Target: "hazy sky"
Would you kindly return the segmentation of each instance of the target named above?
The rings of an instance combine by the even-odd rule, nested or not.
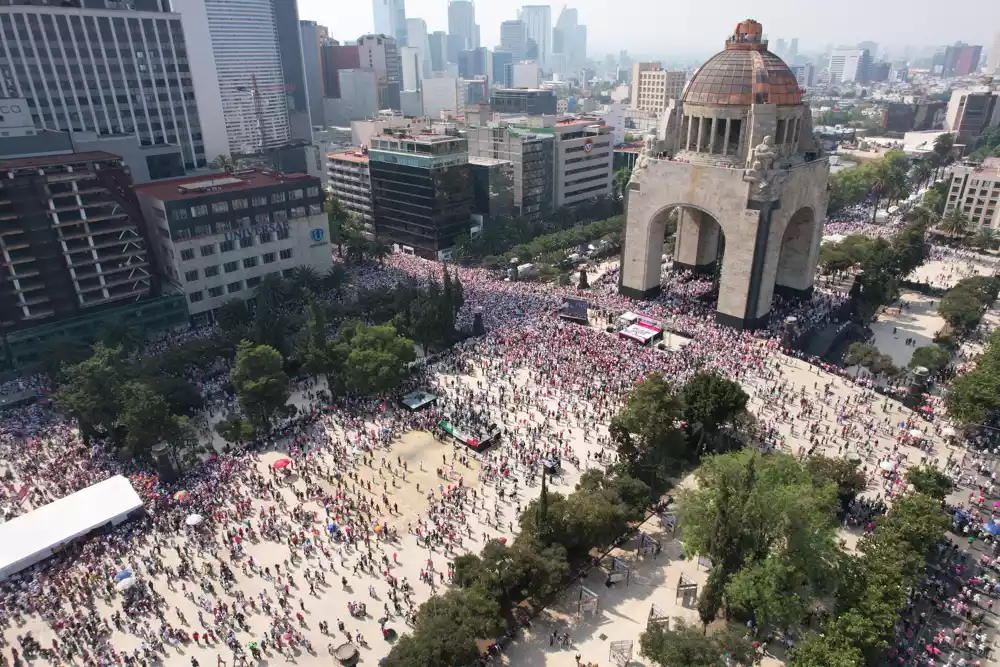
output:
[[[792,0],[576,0],[568,5],[578,9],[580,21],[588,26],[588,55],[593,58],[628,48],[630,54],[679,55],[709,54],[721,49],[724,40],[738,21],[749,17],[760,21],[769,39],[799,37],[800,51],[821,50],[827,43],[848,44],[869,40],[888,46],[949,44],[959,40],[989,48],[1000,29],[1000,0],[962,0],[953,5],[935,0],[838,0],[831,2]],[[300,17],[326,25],[335,39],[353,39],[373,30],[372,0],[298,0]],[[525,3],[509,0],[477,0],[476,11],[483,44],[491,48],[499,42],[499,22],[516,18],[517,8]],[[447,29],[447,0],[406,0],[407,16],[425,19],[429,32]],[[554,24],[563,4],[551,3]]]

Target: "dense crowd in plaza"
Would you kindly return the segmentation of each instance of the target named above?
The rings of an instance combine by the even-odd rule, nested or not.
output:
[[[457,326],[466,327],[481,312],[488,334],[459,344],[408,378],[402,390],[427,389],[441,395],[437,405],[412,413],[387,398],[331,397],[318,379],[298,380],[299,413],[270,434],[228,453],[214,454],[174,484],[166,484],[141,463],[117,461],[106,442],[85,446],[73,427],[46,406],[34,405],[0,412],[0,446],[5,472],[0,508],[8,519],[117,474],[127,474],[146,505],[146,517],[74,546],[44,564],[0,584],[2,663],[18,665],[38,654],[58,663],[147,665],[166,660],[210,660],[233,665],[262,656],[319,653],[344,642],[367,646],[362,620],[375,617],[386,632],[411,620],[415,605],[450,581],[449,559],[513,531],[521,505],[530,499],[542,461],[554,459],[576,469],[615,460],[605,427],[640,379],[659,372],[678,387],[699,370],[713,370],[741,383],[752,396],[750,408],[760,419],[760,444],[802,456],[810,452],[861,456],[872,491],[851,510],[852,521],[868,524],[899,489],[898,477],[884,477],[883,462],[895,471],[919,460],[941,459],[939,425],[901,414],[899,407],[869,390],[843,394],[835,377],[806,366],[810,383],[797,378],[780,342],[786,316],[795,316],[801,331],[825,325],[844,301],[839,294],[818,289],[805,304],[776,300],[768,328],[753,334],[715,324],[712,280],[664,267],[662,296],[642,303],[618,295],[616,268],[596,277],[587,291],[541,283],[505,281],[486,269],[459,268],[465,299]],[[410,465],[392,453],[393,442],[411,430],[432,430],[445,416],[480,434],[496,425],[501,436],[487,452],[444,447],[434,484],[421,488]],[[597,327],[565,323],[556,316],[566,296],[586,297],[601,324],[629,310],[663,320],[667,329],[689,338],[681,352],[643,347]],[[213,422],[239,408],[227,385],[228,365],[221,362],[189,376],[206,398],[204,413],[196,422],[207,439]],[[423,281],[440,274],[442,265],[396,253],[384,267],[368,265],[355,271],[354,282],[369,287],[390,286],[409,276]],[[974,486],[983,484],[978,459],[948,458],[947,471]],[[164,335],[147,343],[146,354],[159,355],[168,347],[212,332],[204,329]],[[0,387],[7,394],[46,387],[47,379],[37,376]],[[399,506],[405,491],[426,500],[417,513]],[[135,584],[119,591],[117,575],[128,570]],[[918,427],[929,435],[918,440],[905,435]],[[402,577],[403,563],[420,573]]]

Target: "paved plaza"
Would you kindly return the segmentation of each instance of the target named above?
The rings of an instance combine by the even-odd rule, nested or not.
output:
[[[601,467],[613,458],[606,427],[638,378],[659,369],[680,384],[694,370],[693,359],[738,379],[751,397],[749,408],[769,430],[765,445],[800,457],[811,448],[834,457],[857,453],[869,482],[868,497],[890,498],[901,489],[881,476],[880,464],[887,461],[901,468],[924,461],[943,467],[950,456],[960,460],[964,453],[941,438],[942,422],[930,423],[895,401],[862,389],[849,378],[784,355],[764,340],[707,327],[689,338],[672,334],[666,350],[644,349],[598,327],[581,327],[544,315],[460,349],[426,374],[426,387],[442,396],[440,410],[486,414],[507,431],[501,443],[483,454],[431,435],[432,411],[410,413],[388,402],[370,403],[363,419],[343,405],[319,406],[311,398],[323,384],[299,386],[291,399],[305,413],[320,406],[328,410],[256,453],[234,457],[222,454],[189,484],[190,501],[156,500],[153,530],[146,526],[130,537],[99,538],[71,565],[54,563],[16,593],[22,609],[2,635],[12,645],[28,631],[45,648],[66,640],[66,625],[96,636],[122,656],[164,642],[167,665],[233,663],[228,637],[242,646],[265,639],[270,664],[330,665],[328,649],[349,640],[361,646],[361,664],[373,665],[392,648],[382,637],[379,620],[398,633],[407,632],[406,616],[422,602],[448,585],[450,561],[459,553],[480,551],[485,540],[515,537],[519,512],[539,491],[534,462],[546,452],[559,452],[565,464],[549,488],[568,494],[588,467]],[[572,667],[578,654],[585,661],[608,665],[611,642],[633,641],[633,665],[646,665],[638,655],[638,641],[654,606],[666,616],[697,620],[692,599],[679,595],[678,583],[703,587],[707,574],[658,516],[640,527],[663,546],[658,556],[640,554],[634,539],[611,554],[630,564],[629,581],[606,587],[604,573],[594,570],[584,584],[600,597],[596,610],[580,612],[580,581],[534,620],[531,629],[513,643],[501,659],[511,665]],[[19,454],[5,464],[16,486],[34,476],[45,479],[59,469],[76,484],[108,474],[80,454],[83,446],[66,425],[47,426],[35,437],[24,435],[30,424],[19,426]],[[125,567],[163,603],[161,620],[141,603],[126,615],[111,577]],[[184,525],[194,506],[212,508],[199,526]],[[550,645],[551,631],[570,634],[569,646]],[[365,604],[365,614],[352,617],[348,605]],[[273,464],[286,457],[291,465],[278,472]],[[905,435],[916,428],[925,434],[918,440]],[[879,326],[906,325],[889,317]],[[197,643],[177,639],[198,632]],[[857,536],[844,532],[848,548]],[[133,484],[154,484],[139,475]],[[61,599],[45,592],[67,590]],[[351,532],[354,539],[333,538]]]

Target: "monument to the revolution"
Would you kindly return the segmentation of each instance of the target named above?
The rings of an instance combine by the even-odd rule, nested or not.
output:
[[[765,322],[775,293],[797,296],[811,295],[826,208],[829,167],[812,135],[811,114],[793,73],[781,59],[768,51],[761,24],[748,19],[737,25],[722,51],[707,61],[688,82],[681,104],[672,103],[661,118],[657,139],[648,142],[636,164],[627,196],[627,224],[619,291],[629,297],[648,298],[659,293],[665,223],[671,210],[679,207],[674,267],[714,273],[722,249],[717,321],[737,328],[756,328]]]

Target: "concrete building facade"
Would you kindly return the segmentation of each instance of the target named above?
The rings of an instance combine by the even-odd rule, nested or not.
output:
[[[361,36],[357,41],[361,68],[375,72],[378,82],[379,109],[389,109],[400,110],[400,103],[399,94],[402,89],[402,80],[401,61],[398,41],[383,34]]]
[[[373,4],[374,25],[376,33],[385,35],[395,39],[399,46],[408,44],[406,9],[405,11],[405,0],[372,0]]]
[[[614,139],[612,129],[594,119],[571,119],[555,122],[552,131],[555,137],[554,152],[554,194],[553,201],[555,208],[580,205],[599,197],[610,196],[613,173],[613,159]]]
[[[383,234],[403,251],[431,259],[447,259],[455,238],[470,230],[472,190],[466,139],[443,135],[383,135],[372,139],[369,155],[369,163],[376,232]]]
[[[713,275],[721,260],[717,320],[722,324],[745,329],[757,328],[767,323],[774,293],[800,299],[811,296],[828,196],[829,165],[812,136],[811,117],[792,71],[766,47],[760,23],[748,19],[737,25],[724,50],[705,63],[694,75],[685,92],[682,106],[671,107],[660,139],[649,143],[637,160],[627,194],[627,217],[620,292],[634,298],[647,298],[659,293],[664,231],[668,215],[675,207],[680,210],[673,266]]]
[[[324,41],[329,39],[327,28],[319,25],[313,21],[300,21],[301,41],[302,48],[303,74],[308,98],[310,122],[314,126],[321,127],[325,126],[323,102],[324,89],[322,46]]]
[[[833,51],[830,57],[828,68],[830,80],[830,85],[836,85],[841,83],[854,82],[862,83],[868,80],[868,68],[872,58],[866,49],[839,49]]]
[[[682,70],[663,70],[659,63],[637,62],[633,64],[631,100],[631,108],[648,111],[658,114],[666,110],[670,100],[679,100],[682,96],[686,79],[686,73]]]
[[[953,90],[948,104],[945,120],[945,128],[956,135],[956,143],[969,144],[987,130],[1000,126],[1000,93],[989,90]]]
[[[332,195],[337,198],[343,208],[363,221],[365,226],[370,232],[374,234],[372,195],[369,167],[368,150],[366,146],[328,154],[329,188]]]
[[[0,51],[0,92],[4,98],[25,98],[36,128],[47,130],[90,132],[100,135],[134,134],[142,146],[178,145],[186,169],[204,167],[217,153],[228,153],[221,96],[206,26],[194,17],[166,10],[154,0],[139,0],[134,3],[102,3],[99,7],[33,3],[28,0],[13,0],[0,7],[0,29],[3,35],[3,47]],[[188,65],[197,61],[197,68]]]
[[[448,0],[448,34],[462,37],[464,45],[461,50],[469,50],[479,48],[479,31],[475,19],[475,4],[470,0]]]
[[[538,51],[537,60],[542,68],[547,72],[551,68],[552,52],[552,26],[551,7],[547,5],[525,5],[520,8],[518,18],[525,24],[527,40],[532,40],[537,46]],[[529,59],[532,55],[526,52],[524,57]]]
[[[541,71],[539,65],[533,61],[526,61],[512,64],[512,88],[539,89],[541,82]]]
[[[557,113],[556,98],[554,91],[534,88],[513,88],[511,89],[496,89],[491,92],[490,101],[491,108],[494,113],[502,113],[536,115],[553,115]]]
[[[519,62],[525,59],[527,51],[527,26],[522,20],[511,20],[502,22],[500,28],[500,50],[510,53],[512,62]]]
[[[972,233],[985,227],[1000,232],[1000,167],[1000,158],[986,158],[980,166],[957,166],[952,168],[952,177],[945,209],[945,215],[955,210],[961,211],[972,223]]]
[[[466,134],[470,157],[503,160],[511,163],[513,167],[513,202],[516,215],[534,221],[542,220],[553,212],[553,207],[555,138],[553,134],[541,134],[526,128],[513,126],[505,123],[496,123],[469,128]]]
[[[152,248],[163,278],[185,292],[192,320],[197,323],[213,321],[218,308],[231,298],[248,298],[267,275],[283,273],[298,266],[311,266],[322,274],[333,265],[320,180],[311,176],[251,170],[245,172],[208,174],[168,180],[137,186],[135,192],[148,225]]]

